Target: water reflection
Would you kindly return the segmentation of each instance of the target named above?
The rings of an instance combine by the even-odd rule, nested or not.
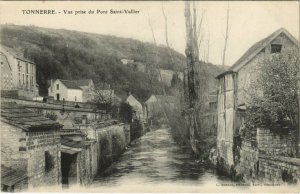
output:
[[[164,183],[198,185],[225,183],[231,181],[224,177],[218,177],[215,173],[204,166],[199,165],[188,151],[177,146],[171,136],[170,129],[160,129],[148,133],[144,136],[136,141],[134,143],[115,163],[102,174],[96,177],[93,184],[94,187],[105,186],[119,186],[129,184],[134,184],[136,185]]]

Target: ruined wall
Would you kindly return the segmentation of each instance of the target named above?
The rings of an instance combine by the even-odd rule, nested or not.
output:
[[[30,187],[35,187],[45,185],[61,185],[61,161],[60,144],[61,146],[60,139],[60,135],[58,131],[42,131],[40,132],[29,132],[27,136],[27,140],[26,145],[29,158],[27,170],[28,170],[28,183]]]

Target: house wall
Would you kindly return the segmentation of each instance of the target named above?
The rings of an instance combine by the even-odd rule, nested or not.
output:
[[[127,99],[126,101],[132,108],[133,106],[133,110],[136,111],[138,118],[139,119],[143,119],[143,108],[140,102],[135,99],[131,94]]]
[[[82,102],[89,102],[94,100],[94,91],[95,89],[93,81],[91,81],[88,86],[81,86],[82,90],[83,90],[82,95]]]
[[[51,130],[53,131],[29,132],[28,132],[26,145],[29,158],[27,170],[29,179],[28,178],[28,183],[30,187],[37,187],[45,185],[61,185],[61,156],[60,147],[61,145],[60,140],[60,136],[59,131],[55,130]],[[46,161],[45,158],[45,152],[48,151],[52,159],[53,166],[50,171],[46,171],[45,166]]]
[[[162,81],[159,75],[158,78],[158,80],[164,82],[167,86],[171,86],[171,81],[173,77],[174,71],[170,70],[160,69],[160,73],[162,78]]]
[[[66,100],[69,101],[83,102],[83,91],[81,90],[72,89],[68,89],[68,96]]]
[[[1,122],[1,164],[14,169],[19,170],[26,171],[28,178],[28,182],[29,188],[45,185],[56,185],[60,184],[61,175],[60,174],[60,136],[58,131],[30,132],[25,132],[21,129],[5,123]],[[45,151],[49,151],[50,155],[53,156],[53,168],[48,172],[45,171]]]
[[[21,129],[8,124],[3,122],[1,122],[1,163],[5,166],[10,167],[17,170],[22,170],[26,172],[27,172],[28,160],[29,156],[27,152],[26,153],[26,133]],[[25,151],[21,151],[21,150],[25,150]]]
[[[10,88],[5,88],[8,89],[18,90],[23,91],[19,93],[20,97],[23,97],[28,99],[32,99],[37,96],[38,96],[38,89],[36,81],[36,65],[33,63],[23,60],[18,59],[4,49],[1,49],[1,62],[5,63],[9,63],[11,68],[11,73],[12,79],[10,79],[11,84],[12,82],[12,87]],[[10,75],[8,71],[6,71],[6,75]],[[9,81],[9,78],[5,78],[8,79]],[[5,82],[0,82],[3,83]]]
[[[238,106],[243,104],[249,102],[249,90],[251,83],[256,80],[259,66],[262,65],[263,60],[267,58],[272,56],[271,51],[271,44],[282,44],[282,52],[286,52],[290,50],[296,48],[293,42],[288,39],[286,35],[281,34],[265,47],[265,50],[260,52],[252,59],[239,70],[237,74],[231,73],[219,78],[218,105],[218,122],[217,139],[218,155],[224,159],[229,166],[234,164],[234,155],[233,151],[234,145],[233,139],[235,134],[239,129],[242,123],[240,122],[243,120],[242,116],[243,115],[236,111]],[[271,147],[270,149],[274,151]]]
[[[218,103],[218,121],[217,140],[218,156],[224,159],[227,163],[230,166],[234,164],[234,158],[232,149],[233,147],[233,136],[236,130],[234,125],[235,109],[235,89],[234,85],[235,81],[235,74],[228,74],[223,77],[219,79]]]
[[[289,40],[286,36],[286,35],[282,34],[275,39],[269,44],[265,47],[265,51],[259,53],[242,68],[240,69],[238,73],[237,98],[237,103],[238,105],[249,102],[249,89],[252,81],[254,81],[257,79],[257,75],[258,69],[260,65],[263,65],[263,61],[272,56],[271,53],[271,45],[274,44],[281,44],[282,46],[282,52],[287,52],[292,49],[296,48],[293,42]]]
[[[60,98],[60,100],[64,100],[63,99],[67,100],[68,98],[68,89],[61,81],[57,79],[56,81],[55,79],[55,81],[51,83],[50,87],[48,89],[48,94],[49,96],[53,96],[55,100],[59,100],[57,98],[57,94],[59,94]],[[57,83],[59,86],[58,90],[57,88]]]
[[[12,73],[12,69],[11,69],[6,56],[2,53],[0,53],[1,71],[1,90],[10,90],[14,89],[13,78]]]

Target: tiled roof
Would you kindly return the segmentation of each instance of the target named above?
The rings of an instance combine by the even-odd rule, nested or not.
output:
[[[297,40],[285,29],[283,28],[281,28],[271,34],[265,38],[259,41],[249,48],[233,65],[226,71],[218,75],[217,78],[218,78],[228,73],[231,73],[236,72],[241,68],[244,66],[241,64],[245,64],[244,65],[254,57],[264,48],[273,40],[281,34],[283,33],[293,42],[297,45],[299,44]]]
[[[80,89],[81,91],[81,89],[74,81],[70,80],[65,80],[59,79],[67,88],[72,89]]]
[[[91,81],[92,81],[91,79],[79,80],[67,80],[59,79],[67,88],[72,89],[81,89],[80,87],[84,86],[88,86]]]
[[[1,165],[1,184],[9,186],[15,185],[17,183],[23,180],[29,178],[26,175],[24,171],[18,170],[18,171],[8,167],[6,167],[3,165]]]
[[[9,53],[14,56],[14,57],[23,61],[29,62],[30,63],[34,63],[34,62],[24,57],[24,53],[23,53],[20,51],[16,49],[8,47],[1,45],[0,46],[1,47],[0,51],[5,51]]]
[[[13,125],[22,129],[26,131],[40,129],[48,130],[61,128],[61,125],[57,122],[51,120],[23,107],[15,103],[3,102],[1,104],[1,121]]]

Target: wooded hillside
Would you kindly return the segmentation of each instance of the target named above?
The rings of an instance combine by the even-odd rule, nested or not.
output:
[[[158,47],[150,43],[141,42],[141,41],[113,36],[96,34],[60,29],[52,29],[33,26],[1,25],[0,32],[2,45],[18,50],[23,53],[37,64],[37,80],[41,95],[47,95],[47,80],[52,78],[75,79],[93,79],[96,85],[100,85],[104,82],[110,84],[117,94],[124,94],[130,91],[143,101],[153,93],[162,94],[162,83],[156,80],[150,82],[149,75],[138,71],[134,71],[130,68],[123,65],[120,60],[124,58],[140,62],[148,66],[154,66],[156,62],[160,68],[178,71],[182,71],[186,62],[183,55],[173,50],[172,52],[175,64],[172,64],[167,47],[161,46]],[[208,72],[211,78],[213,81],[215,76],[222,71],[219,67],[212,65],[207,65]],[[215,83],[211,83],[213,87]]]

